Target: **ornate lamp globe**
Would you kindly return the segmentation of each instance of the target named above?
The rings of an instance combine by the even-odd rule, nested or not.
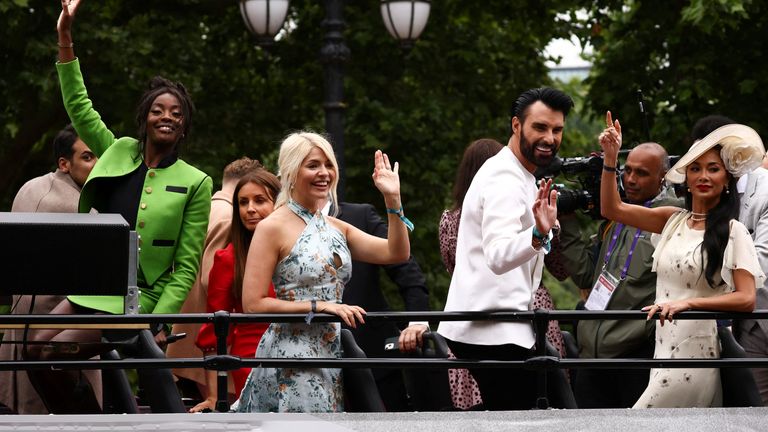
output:
[[[380,7],[383,20],[386,28],[391,35],[400,41],[403,47],[410,48],[423,31],[427,23],[431,6],[431,0],[381,0]]]
[[[288,10],[289,4],[289,0],[239,0],[241,14],[247,27],[257,38],[260,45],[265,46],[271,45],[274,41],[275,36],[283,26]]]

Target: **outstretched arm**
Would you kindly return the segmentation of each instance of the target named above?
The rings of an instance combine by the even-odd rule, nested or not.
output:
[[[609,220],[615,221],[653,233],[661,233],[668,219],[681,209],[674,207],[666,207],[648,208],[644,206],[625,203],[621,201],[616,184],[616,180],[618,164],[618,153],[622,143],[621,126],[619,120],[612,120],[611,111],[606,112],[606,129],[599,135],[599,141],[604,153],[604,163],[601,181],[601,190],[600,199],[602,216]]]
[[[98,157],[102,157],[107,148],[115,141],[114,135],[103,122],[88,96],[78,62],[75,56],[71,31],[75,13],[80,4],[81,0],[62,0],[62,10],[57,25],[59,52],[57,67],[64,105],[70,119],[78,135]]]

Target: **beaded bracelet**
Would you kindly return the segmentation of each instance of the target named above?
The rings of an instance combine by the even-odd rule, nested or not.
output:
[[[398,215],[398,216],[404,224],[405,224],[409,231],[413,231],[414,227],[414,225],[409,219],[405,217],[403,213],[403,209],[402,204],[399,209],[395,209],[387,208],[386,210],[388,214],[393,214]]]
[[[73,48],[75,43],[71,42],[67,45],[63,45],[59,43],[57,43],[58,47],[61,48]]]

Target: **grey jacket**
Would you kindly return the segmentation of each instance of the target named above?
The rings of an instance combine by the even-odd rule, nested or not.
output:
[[[744,224],[753,238],[762,271],[768,273],[768,170],[759,168],[748,175],[746,191],[740,196],[741,204],[739,215],[739,221]],[[756,309],[768,309],[768,280],[765,285],[757,288]],[[742,335],[753,326],[756,320],[744,320],[739,323]],[[768,320],[757,320],[758,324],[764,333],[768,336]]]

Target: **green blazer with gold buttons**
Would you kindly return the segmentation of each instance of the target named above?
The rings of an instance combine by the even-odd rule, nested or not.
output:
[[[179,159],[166,168],[150,168],[145,176],[136,221],[136,230],[140,237],[139,274],[140,300],[140,313],[178,313],[197,275],[208,223],[212,189],[212,179],[200,170]],[[99,158],[82,189],[79,206],[80,213],[99,207],[97,190],[105,179],[120,177],[134,172],[143,161],[139,151],[139,141],[129,137],[116,138],[103,122],[88,97],[78,60],[57,64],[64,104],[73,125],[79,136]],[[122,297],[96,296],[69,296],[70,301],[83,306],[112,313],[123,313],[123,301]]]

